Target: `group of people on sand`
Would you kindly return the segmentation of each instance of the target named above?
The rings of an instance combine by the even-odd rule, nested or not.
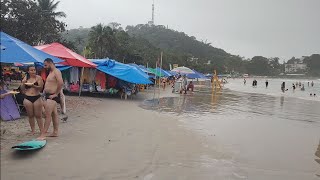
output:
[[[36,119],[40,132],[40,136],[36,139],[43,140],[47,137],[58,137],[59,131],[59,116],[57,111],[57,107],[60,102],[60,96],[62,91],[63,85],[63,81],[61,72],[56,68],[51,58],[44,59],[44,67],[47,72],[47,76],[45,82],[41,76],[37,75],[36,68],[35,66],[28,66],[26,75],[22,81],[20,88],[24,93],[24,97],[23,104],[25,108],[27,113],[32,134],[35,134],[35,119]],[[53,124],[53,132],[50,134],[48,134],[48,130],[50,126],[52,120]],[[6,93],[2,94],[0,98],[3,98],[11,93]],[[44,111],[45,117],[45,122],[43,122],[42,117]]]

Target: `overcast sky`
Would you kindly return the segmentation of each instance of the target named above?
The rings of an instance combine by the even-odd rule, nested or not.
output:
[[[267,57],[279,57],[283,60],[293,56],[299,57],[316,53],[320,53],[320,0],[155,0],[155,24],[168,26],[171,29],[182,31],[190,35],[194,36],[199,40],[206,40],[216,47],[221,48],[232,54],[250,58],[256,55],[261,55]],[[124,28],[128,25],[144,24],[151,20],[151,12],[152,0],[61,0],[58,11],[63,11],[68,15],[64,20],[68,25],[68,29],[82,27],[90,27],[100,22],[107,25],[110,22],[119,22]]]

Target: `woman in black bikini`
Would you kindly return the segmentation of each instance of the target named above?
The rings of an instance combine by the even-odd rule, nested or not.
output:
[[[27,73],[26,77],[22,80],[22,86],[21,86],[25,91],[25,98],[23,102],[27,112],[31,129],[31,133],[35,135],[35,122],[34,118],[36,118],[40,131],[41,134],[42,132],[44,127],[42,119],[42,99],[40,94],[40,90],[41,92],[43,88],[43,81],[41,77],[37,75],[36,74],[36,70],[35,66],[29,66],[27,69]]]

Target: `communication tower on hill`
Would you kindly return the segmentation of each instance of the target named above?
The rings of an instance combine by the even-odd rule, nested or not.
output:
[[[153,0],[152,9],[152,20],[147,23],[150,25],[154,25],[154,2]]]

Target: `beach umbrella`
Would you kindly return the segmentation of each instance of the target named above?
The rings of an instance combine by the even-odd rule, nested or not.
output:
[[[179,73],[182,74],[194,74],[194,71],[192,69],[182,66],[184,67],[178,67],[171,70],[173,72]]]
[[[176,74],[186,75],[188,78],[192,79],[203,78],[207,78],[202,74],[200,73],[195,70],[189,69],[191,68],[183,67],[178,67],[171,70],[172,75],[173,74],[175,73]]]
[[[16,63],[37,62],[42,62],[47,58],[51,58],[54,62],[55,63],[63,62],[64,61],[60,59],[44,52],[37,49],[19,40],[3,32],[0,32],[1,38],[1,42],[0,47],[1,45],[1,57],[0,62],[3,63]]]
[[[59,43],[50,43],[52,44],[48,44],[39,46],[35,46],[35,48],[36,48],[54,56],[58,57],[64,60],[66,61],[60,64],[78,67],[96,67],[96,65],[87,59],[80,55],[76,53]]]

